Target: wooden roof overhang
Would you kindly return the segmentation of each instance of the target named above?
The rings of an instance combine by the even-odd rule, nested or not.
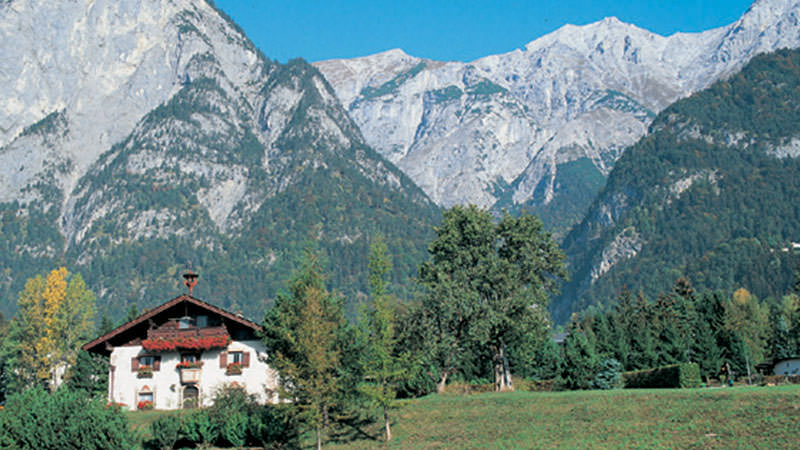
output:
[[[262,327],[256,323],[220,308],[188,295],[183,294],[151,310],[107,333],[85,344],[81,348],[86,351],[108,356],[114,347],[124,345],[134,341],[146,338],[147,332],[152,326],[166,322],[171,318],[170,314],[173,310],[178,311],[180,307],[190,305],[221,317],[226,328],[241,327],[257,332],[262,331]]]

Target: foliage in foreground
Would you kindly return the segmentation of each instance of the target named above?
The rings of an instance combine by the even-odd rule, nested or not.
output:
[[[5,408],[0,414],[0,448],[9,448],[39,450],[48,448],[57,449],[120,449],[135,448],[136,440],[130,429],[126,416],[115,406],[106,406],[101,400],[88,398],[84,393],[61,389],[51,394],[41,388],[37,387],[18,394],[14,394],[8,397]]]
[[[170,413],[159,416],[149,425],[152,438],[146,443],[151,447],[162,449],[170,449],[176,447],[195,446],[206,447],[211,445],[224,448],[251,446],[270,448],[292,448],[298,445],[298,433],[297,424],[290,412],[290,405],[261,405],[241,387],[225,386],[216,393],[213,407],[194,410],[187,414]]]

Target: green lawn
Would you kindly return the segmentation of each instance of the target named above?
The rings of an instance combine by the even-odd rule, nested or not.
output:
[[[395,411],[394,438],[388,446],[398,448],[722,448],[796,448],[800,446],[800,386],[672,390],[630,390],[548,393],[521,392],[467,396],[432,396],[408,402]],[[333,445],[348,448],[373,448],[382,446],[381,441],[366,439],[337,443]],[[379,437],[378,426],[364,431]]]

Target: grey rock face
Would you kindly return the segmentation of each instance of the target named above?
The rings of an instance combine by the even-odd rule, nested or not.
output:
[[[362,289],[362,257],[371,237],[381,232],[395,252],[399,246],[410,261],[420,258],[437,209],[406,175],[369,147],[322,73],[301,59],[282,65],[264,58],[235,24],[205,0],[85,0],[71,1],[13,0],[0,3],[0,84],[0,165],[0,234],[4,237],[0,271],[0,310],[10,312],[24,279],[57,263],[82,271],[107,311],[114,313],[123,302],[145,303],[173,287],[178,266],[197,259],[218,280],[214,285],[223,300],[260,315],[265,302],[292,269],[305,241],[313,234],[323,250],[342,253],[336,288],[353,294]],[[236,284],[247,279],[256,296]],[[407,263],[403,277],[413,272]]]
[[[793,0],[758,0],[735,24],[701,33],[678,33],[667,38],[610,18],[585,26],[566,26],[527,45],[524,49],[486,57],[469,63],[432,61],[415,58],[397,50],[349,60],[333,60],[316,63],[358,124],[368,143],[401,168],[436,202],[443,206],[470,202],[486,207],[509,207],[529,203],[545,204],[552,199],[559,165],[582,158],[589,158],[603,175],[608,173],[622,150],[643,136],[656,113],[674,101],[709,86],[712,82],[737,70],[755,54],[800,44],[800,4]]]

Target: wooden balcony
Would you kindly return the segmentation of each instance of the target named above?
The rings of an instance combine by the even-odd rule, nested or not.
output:
[[[182,329],[164,327],[148,330],[147,335],[147,339],[161,339],[174,340],[209,337],[227,337],[230,335],[224,326],[217,326],[215,327],[209,327],[199,328],[195,327]]]
[[[181,383],[188,384],[195,384],[200,382],[201,368],[185,368],[180,370],[180,375]]]

